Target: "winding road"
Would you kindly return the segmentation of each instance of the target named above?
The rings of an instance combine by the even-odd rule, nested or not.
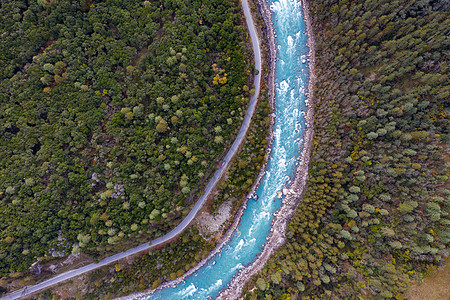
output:
[[[255,62],[255,69],[260,72],[254,77],[255,93],[250,99],[249,106],[238,134],[222,163],[220,168],[215,172],[214,176],[209,182],[205,189],[205,193],[200,197],[190,212],[182,222],[171,231],[163,236],[134,248],[116,254],[108,257],[97,263],[92,263],[83,267],[65,272],[45,281],[35,285],[26,287],[20,290],[4,296],[0,299],[17,299],[28,296],[34,293],[75,277],[110,264],[127,257],[156,247],[169,241],[183,232],[190,224],[198,212],[202,207],[216,186],[220,179],[224,174],[231,160],[238,150],[245,137],[251,122],[256,106],[258,97],[260,92],[261,72],[261,54],[259,41],[249,9],[247,0],[242,0],[242,6],[251,38]]]

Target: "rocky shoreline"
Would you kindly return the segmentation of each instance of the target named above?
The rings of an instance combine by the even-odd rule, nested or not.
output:
[[[309,163],[314,132],[313,125],[314,109],[313,88],[316,80],[315,69],[315,45],[309,9],[309,4],[307,0],[302,0],[302,10],[308,36],[308,40],[307,44],[309,48],[308,58],[309,60],[309,75],[308,90],[306,94],[306,103],[307,107],[306,118],[306,129],[303,136],[304,141],[299,158],[295,177],[289,189],[285,189],[283,192],[286,196],[283,200],[283,206],[275,213],[275,217],[272,223],[271,234],[265,244],[261,253],[254,262],[242,269],[233,279],[226,290],[220,293],[217,299],[235,299],[239,297],[245,284],[251,277],[262,269],[268,260],[280,246],[284,244],[285,240],[285,234],[287,226],[306,190]],[[275,37],[271,19],[271,14],[265,0],[258,0],[260,11],[266,24],[266,28],[272,28],[266,31],[271,49],[275,47],[274,37]],[[270,55],[273,60],[275,55]]]

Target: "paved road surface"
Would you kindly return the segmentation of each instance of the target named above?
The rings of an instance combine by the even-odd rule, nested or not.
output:
[[[251,122],[251,119],[254,113],[260,89],[261,72],[261,59],[259,42],[248,6],[247,0],[243,0],[242,3],[247,24],[252,42],[253,50],[255,58],[255,67],[260,73],[254,77],[255,93],[250,100],[249,106],[238,134],[234,142],[228,152],[219,169],[215,172],[214,176],[206,186],[204,195],[200,197],[190,212],[182,222],[170,232],[163,236],[134,248],[128,250],[111,256],[104,259],[97,263],[93,263],[80,268],[63,273],[36,285],[26,287],[26,288],[4,296],[0,299],[16,299],[27,296],[38,291],[93,270],[110,264],[131,255],[133,255],[142,251],[149,250],[172,239],[184,231],[190,224],[209,196],[224,173],[228,165],[232,158],[236,153],[245,136]]]

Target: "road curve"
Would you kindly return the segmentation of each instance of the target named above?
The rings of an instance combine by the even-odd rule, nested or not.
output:
[[[245,137],[255,110],[260,91],[261,75],[261,54],[259,41],[249,9],[247,0],[242,0],[242,6],[251,38],[255,61],[255,69],[260,72],[254,77],[255,93],[250,99],[249,106],[238,134],[222,163],[220,168],[215,172],[214,176],[209,182],[205,189],[205,193],[201,196],[185,219],[171,231],[164,235],[156,239],[126,251],[115,254],[104,259],[97,263],[92,263],[83,267],[60,274],[52,278],[35,285],[30,286],[10,294],[4,295],[1,299],[10,300],[28,296],[31,294],[54,285],[99,268],[140,252],[151,249],[168,241],[180,234],[187,228],[206,201],[226,170],[228,165],[243,141]]]

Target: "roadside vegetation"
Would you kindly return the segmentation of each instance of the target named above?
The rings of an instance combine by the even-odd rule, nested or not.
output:
[[[450,236],[450,191],[448,187],[449,156],[448,149],[449,136],[448,37],[450,29],[449,7],[446,1],[358,1],[312,0],[310,4],[316,43],[317,80],[314,95],[316,102],[315,133],[307,190],[286,233],[287,241],[268,262],[262,271],[251,279],[243,293],[246,299],[350,299],[354,298],[401,299],[412,281],[422,279],[428,270],[445,263]]]
[[[94,271],[84,276],[77,284],[84,287],[79,289],[71,282],[65,283],[40,294],[40,299],[49,299],[60,291],[75,290],[78,296],[84,299],[108,299],[129,294],[135,292],[140,292],[155,288],[165,282],[176,279],[195,266],[217,245],[218,239],[214,238],[206,240],[199,234],[195,226],[191,227],[174,241],[158,249],[149,251],[148,254],[139,255],[106,267]],[[224,201],[231,201],[233,208],[233,215],[240,206],[250,191],[253,182],[257,178],[265,160],[267,145],[267,135],[271,121],[269,116],[271,112],[266,89],[258,104],[246,141],[238,155],[231,165],[226,179],[221,184],[215,197],[209,202],[209,211],[213,214],[216,208]],[[227,223],[231,223],[234,219],[230,219]]]
[[[195,225],[186,230],[183,234],[172,242],[159,249],[121,261],[113,265],[99,269],[80,278],[76,281],[64,283],[38,295],[43,299],[49,299],[56,294],[61,294],[74,297],[65,291],[76,291],[78,297],[82,297],[86,299],[105,299],[153,289],[166,282],[179,277],[195,266],[210,253],[220,240],[221,235],[225,233],[234,219],[230,218],[223,228],[223,232],[207,240],[199,234]],[[260,95],[256,109],[244,143],[231,164],[224,180],[218,185],[218,189],[213,198],[207,202],[204,209],[211,214],[215,213],[217,208],[224,202],[229,202],[232,206],[231,215],[234,216],[251,189],[267,159],[266,154],[268,143],[268,135],[271,122],[270,116],[272,112],[269,102],[267,81],[269,73],[267,44],[264,39],[260,39],[263,61],[263,81]],[[263,24],[258,13],[253,16],[259,24]],[[247,47],[252,47],[247,39]],[[254,86],[249,85],[249,90]]]
[[[128,246],[153,239],[170,230],[184,217],[218,164],[218,157],[232,140],[245,112],[251,94],[252,52],[245,45],[246,34],[238,1],[89,1],[49,0],[27,1],[11,0],[0,5],[0,126],[0,278],[17,278],[32,275],[28,268],[34,261],[43,261],[81,251],[96,259],[124,247],[122,242],[126,240]]]

